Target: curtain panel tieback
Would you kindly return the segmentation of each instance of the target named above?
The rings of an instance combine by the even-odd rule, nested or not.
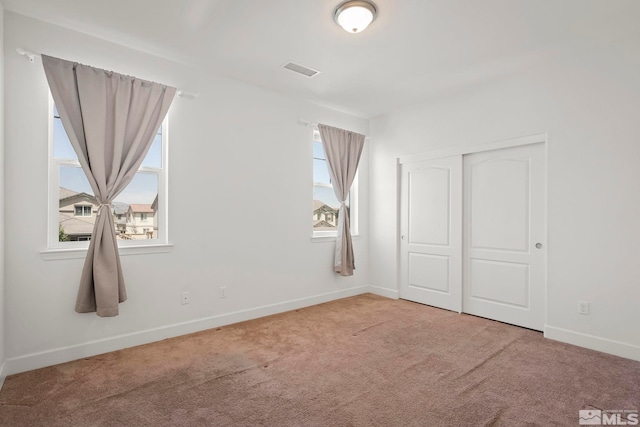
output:
[[[113,206],[111,202],[107,203],[102,203],[98,205],[98,211],[97,216],[101,216],[100,215],[102,212],[102,208],[105,207],[109,208],[113,208]]]

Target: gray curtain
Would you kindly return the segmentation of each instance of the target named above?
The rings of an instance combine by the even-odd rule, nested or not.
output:
[[[318,126],[326,156],[329,172],[336,197],[340,203],[334,261],[334,270],[342,276],[352,276],[355,264],[352,241],[350,230],[350,223],[349,210],[345,203],[354,180],[366,136],[345,130],[319,124]]]
[[[118,316],[118,303],[126,301],[126,291],[120,262],[113,218],[110,207],[113,200],[131,181],[147,153],[158,129],[167,113],[176,92],[174,88],[48,56],[42,55],[44,69],[59,115],[84,172],[100,205],[82,274],[75,308],[78,313],[94,312],[103,317]]]

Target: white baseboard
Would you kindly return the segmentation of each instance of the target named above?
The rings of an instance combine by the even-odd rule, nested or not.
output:
[[[369,287],[369,292],[377,295],[393,299],[399,299],[399,292],[397,289],[393,289],[371,285]]]
[[[394,289],[370,285],[356,287],[249,309],[190,321],[88,342],[71,346],[58,348],[8,359],[0,367],[0,391],[6,376],[18,373],[123,349],[222,326],[298,309],[339,299],[370,292],[374,294],[393,299],[399,299],[399,292]],[[547,338],[607,353],[640,361],[640,346],[634,345],[546,325],[544,329],[544,336]]]
[[[544,329],[544,336],[547,338],[599,351],[634,360],[640,361],[640,346],[638,346],[582,333],[546,325]]]
[[[97,340],[71,346],[58,348],[45,351],[7,359],[4,366],[3,375],[9,375],[54,365],[109,352],[123,349],[222,326],[298,309],[364,293],[372,291],[368,285],[351,288],[259,307],[204,318],[142,331]]]

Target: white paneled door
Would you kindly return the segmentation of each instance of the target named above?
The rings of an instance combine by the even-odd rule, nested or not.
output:
[[[545,194],[545,160],[543,143],[471,154],[464,157],[464,230],[463,311],[468,313],[538,330],[544,328],[546,259]]]
[[[451,157],[404,165],[402,169],[401,209],[403,216],[401,231],[401,298],[460,312],[462,308],[461,292],[462,288],[462,238],[460,225],[462,221],[462,156]]]
[[[401,176],[400,297],[406,299],[455,311],[464,312],[538,330],[544,328],[546,259],[545,190],[545,167],[544,144],[531,144],[521,146],[402,164]]]

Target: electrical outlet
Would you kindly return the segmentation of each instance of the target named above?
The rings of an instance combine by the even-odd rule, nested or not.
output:
[[[221,286],[219,289],[219,298],[226,298],[227,296],[227,287],[225,286]]]
[[[181,301],[182,301],[182,305],[185,305],[190,303],[190,292],[182,292],[182,296]]]
[[[589,314],[589,302],[583,301],[579,301],[579,304],[578,311],[580,314],[587,315]]]

